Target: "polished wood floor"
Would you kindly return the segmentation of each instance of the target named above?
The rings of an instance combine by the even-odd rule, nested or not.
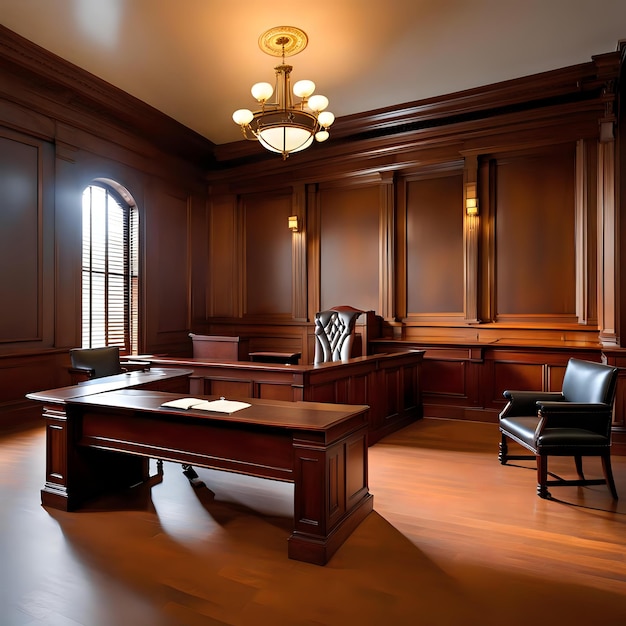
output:
[[[0,623],[4,626],[131,626],[210,625],[297,626],[312,625],[539,626],[582,625],[623,626],[626,622],[626,457],[614,457],[615,480],[622,500],[615,504],[605,486],[553,488],[554,501],[540,500],[535,494],[535,473],[530,462],[501,467],[497,460],[498,433],[495,425],[426,419],[370,447],[370,489],[374,496],[374,510],[324,568],[287,559],[287,540],[291,524],[291,485],[199,469],[199,473],[213,492],[192,489],[176,464],[165,464],[165,475],[150,485],[96,501],[76,514],[43,509],[38,498],[44,475],[45,436],[42,427],[0,436]],[[563,475],[571,473],[570,461],[562,460],[550,468]],[[601,471],[592,461],[588,470]]]

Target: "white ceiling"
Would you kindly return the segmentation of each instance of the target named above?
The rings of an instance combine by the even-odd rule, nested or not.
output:
[[[626,0],[0,0],[0,24],[144,101],[216,143],[236,141],[242,137],[230,114],[237,108],[255,108],[249,88],[258,81],[272,82],[277,59],[260,52],[257,37],[273,26],[287,25],[302,28],[310,38],[307,49],[290,59],[293,81],[309,77],[330,101],[329,109],[338,117],[427,98],[589,61],[593,55],[615,51],[619,40],[626,39]]]

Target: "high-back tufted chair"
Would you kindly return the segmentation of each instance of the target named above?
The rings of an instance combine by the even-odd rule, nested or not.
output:
[[[343,305],[316,313],[315,324],[315,347],[314,364],[326,362],[346,360],[350,358],[355,335],[355,329],[356,319],[364,312],[347,305]]]

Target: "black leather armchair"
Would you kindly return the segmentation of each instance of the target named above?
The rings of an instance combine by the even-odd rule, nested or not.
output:
[[[336,361],[346,360],[350,358],[355,335],[356,319],[364,312],[351,306],[341,305],[328,310],[316,313],[315,324],[315,345],[314,364]]]
[[[70,350],[70,360],[71,364],[70,373],[74,382],[118,374],[123,372],[120,362],[119,347],[102,347],[87,349],[75,348]]]
[[[149,369],[151,364],[147,361],[121,361],[118,346],[108,346],[95,348],[74,348],[70,350],[70,360],[71,366],[69,370],[73,385],[86,380],[119,374],[124,372]]]
[[[537,494],[544,499],[550,497],[548,486],[570,485],[575,486],[606,484],[614,499],[618,497],[612,472],[610,455],[612,414],[617,381],[618,369],[607,365],[571,358],[567,364],[561,392],[504,391],[504,397],[508,399],[508,403],[498,417],[501,436],[499,459],[501,464],[506,464],[508,460],[537,459]],[[548,456],[574,456],[578,480],[568,480],[558,477],[548,481]],[[586,479],[583,472],[582,456],[601,456],[604,479]],[[508,449],[508,438],[532,453],[532,455],[511,455]]]

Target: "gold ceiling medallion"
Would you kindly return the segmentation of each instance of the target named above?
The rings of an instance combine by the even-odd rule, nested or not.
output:
[[[329,103],[325,96],[318,94],[313,95],[316,87],[312,80],[298,80],[291,89],[291,76],[292,66],[285,64],[285,57],[292,56],[304,50],[308,43],[308,36],[299,28],[287,26],[279,26],[271,29],[262,34],[258,42],[262,51],[271,56],[281,57],[282,63],[274,68],[275,74],[275,84],[260,82],[252,86],[251,93],[261,108],[254,112],[248,109],[239,109],[232,114],[233,121],[239,125],[245,139],[256,140],[269,151],[280,153],[285,160],[291,153],[303,150],[311,146],[314,140],[321,142],[329,138],[329,129],[335,118],[331,112],[325,110]],[[300,100],[294,103],[294,96]]]
[[[289,26],[280,26],[269,29],[259,37],[258,44],[261,50],[265,53],[272,56],[285,57],[296,55],[307,47],[308,43],[308,38],[305,32],[298,28]]]

